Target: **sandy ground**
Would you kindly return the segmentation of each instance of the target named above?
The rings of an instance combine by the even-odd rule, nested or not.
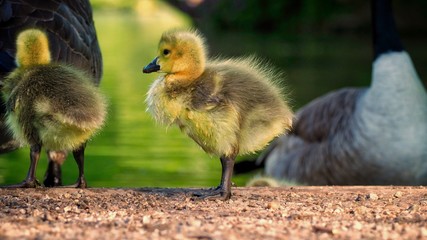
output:
[[[233,188],[232,200],[226,201],[193,200],[190,193],[191,189],[98,189],[0,189],[0,239],[182,239],[362,239],[427,239],[427,187],[370,187],[354,186],[352,187],[325,187]]]

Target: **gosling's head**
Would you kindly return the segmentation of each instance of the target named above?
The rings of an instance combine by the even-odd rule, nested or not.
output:
[[[181,79],[179,78],[190,80],[197,78],[204,72],[206,60],[206,50],[203,37],[195,31],[174,30],[163,33],[158,46],[158,55],[151,63],[144,67],[143,72],[146,73],[156,72],[165,73],[168,75],[172,75],[177,79]]]
[[[47,35],[43,32],[37,29],[29,29],[20,33],[17,38],[17,50],[16,57],[17,65],[23,67],[32,65],[45,64],[49,64],[51,60]]]

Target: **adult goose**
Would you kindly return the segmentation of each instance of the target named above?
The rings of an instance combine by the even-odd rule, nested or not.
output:
[[[372,67],[372,85],[363,89],[347,88],[333,92],[314,100],[296,113],[291,132],[287,135],[278,139],[259,157],[258,162],[264,162],[266,174],[278,179],[284,179],[311,185],[345,185],[366,184],[379,185],[388,184],[411,185],[427,184],[427,94],[419,78],[409,55],[403,48],[396,29],[390,0],[372,0],[372,7],[374,57]]]

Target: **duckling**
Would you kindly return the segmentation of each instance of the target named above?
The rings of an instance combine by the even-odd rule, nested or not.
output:
[[[143,69],[143,73],[158,72],[164,74],[154,81],[149,90],[146,99],[147,109],[154,117],[157,122],[167,125],[175,124],[207,153],[220,157],[222,168],[222,174],[219,187],[193,194],[201,198],[210,198],[228,200],[231,196],[231,179],[236,155],[253,152],[263,148],[274,138],[284,133],[290,127],[293,114],[284,97],[283,92],[273,81],[280,77],[275,74],[261,62],[252,57],[246,58],[222,60],[211,60],[207,58],[207,52],[204,38],[196,31],[174,30],[163,33],[158,46],[158,56]]]
[[[314,100],[297,112],[291,132],[274,142],[257,160],[265,163],[265,172],[270,176],[280,179],[285,179],[305,184],[318,185],[427,185],[427,94],[409,55],[404,49],[399,37],[393,16],[391,0],[372,0],[372,13],[374,56],[372,67],[372,84],[366,88],[347,88],[335,91]]]
[[[16,58],[18,67],[4,79],[2,93],[7,109],[6,117],[8,126],[14,136],[21,144],[30,146],[30,167],[26,179],[21,183],[10,187],[35,187],[39,185],[35,177],[36,168],[42,146],[52,150],[59,150],[72,151],[79,169],[79,178],[74,186],[83,188],[87,186],[84,174],[84,152],[87,140],[98,130],[102,127],[106,114],[106,103],[104,97],[99,91],[86,73],[73,67],[58,63],[52,63],[47,35],[43,31],[36,29],[29,29],[20,33],[17,38],[17,49]]]
[[[76,1],[72,0],[46,0],[42,1],[24,0],[4,0],[0,5],[0,12],[2,13],[0,19],[0,90],[2,79],[16,68],[16,38],[21,29],[34,28],[44,29],[48,35],[51,54],[51,58],[53,62],[61,62],[87,72],[92,76],[91,80],[98,86],[102,73],[102,59],[92,15],[92,10],[89,0]],[[47,148],[47,153],[49,162],[44,181],[44,186],[52,187],[62,185],[61,172],[61,166],[68,154],[66,151],[52,151]],[[5,104],[0,96],[0,154],[9,152],[21,147],[9,132],[6,123],[6,111]]]

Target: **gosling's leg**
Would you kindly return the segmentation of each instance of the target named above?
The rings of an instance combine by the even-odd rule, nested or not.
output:
[[[65,151],[54,151],[48,150],[47,153],[49,162],[48,163],[48,168],[45,174],[44,185],[44,186],[49,187],[53,187],[62,186],[62,174],[61,167],[67,156],[67,152]]]
[[[3,187],[10,188],[33,188],[41,186],[39,182],[37,180],[35,175],[38,162],[40,155],[41,145],[39,144],[35,144],[30,147],[30,167],[26,177],[24,181],[18,184],[6,186]]]
[[[231,195],[231,187],[232,183],[231,180],[234,166],[235,160],[237,154],[234,154],[230,156],[221,156],[220,159],[222,167],[222,173],[220,185],[218,187],[201,192],[194,193],[195,196],[200,198],[207,199],[213,199],[213,200],[217,199],[226,200],[230,199]]]
[[[87,187],[87,183],[84,176],[84,152],[86,145],[86,143],[84,143],[77,149],[73,151],[73,155],[76,162],[78,166],[79,171],[79,175],[77,181],[72,187],[81,188],[85,188]]]

